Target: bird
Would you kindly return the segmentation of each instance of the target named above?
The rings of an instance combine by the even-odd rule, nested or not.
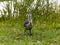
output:
[[[33,26],[32,19],[32,15],[30,14],[26,15],[29,17],[24,21],[24,34],[26,34],[26,31],[29,30],[29,35],[32,35],[31,31]]]

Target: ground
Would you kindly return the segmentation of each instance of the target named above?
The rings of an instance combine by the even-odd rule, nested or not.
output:
[[[24,32],[23,23],[20,22],[22,21],[4,21],[0,22],[0,45],[60,45],[60,24],[58,23],[53,22],[55,23],[49,23],[45,22],[41,23],[40,21],[40,23],[38,22],[35,24],[34,25],[32,29],[32,36],[26,35],[24,35]],[[28,30],[27,33],[28,35]]]

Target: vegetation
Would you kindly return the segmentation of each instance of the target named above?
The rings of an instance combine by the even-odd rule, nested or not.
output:
[[[57,6],[57,2],[56,1],[52,3],[49,2],[49,0],[37,0],[36,3],[37,4],[33,4],[34,0],[29,0],[31,1],[25,0],[23,1],[21,0],[21,2],[18,2],[14,0],[15,1],[7,1],[6,7],[3,9],[3,13],[1,13],[0,22],[0,45],[60,45],[60,12],[59,14],[60,10],[57,9],[60,7],[58,4]],[[29,14],[30,12],[32,14],[33,22],[32,36],[26,35],[25,37],[24,32],[24,26],[23,28],[24,20],[28,17],[25,15]],[[13,9],[15,10],[11,10],[12,8],[12,4],[14,8]],[[33,5],[35,6],[33,8],[32,4]]]

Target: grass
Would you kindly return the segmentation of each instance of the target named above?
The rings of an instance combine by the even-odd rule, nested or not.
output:
[[[25,37],[24,33],[23,29],[24,31],[23,26],[23,22],[22,24],[23,21],[18,20],[14,20],[12,21],[7,21],[3,22],[5,21],[0,22],[0,45],[60,45],[60,24],[58,23],[52,22],[54,23],[41,22],[43,23],[36,22],[38,23],[34,24],[32,31],[32,36],[26,35]]]

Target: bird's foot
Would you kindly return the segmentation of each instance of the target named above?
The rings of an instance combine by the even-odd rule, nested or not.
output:
[[[32,36],[32,34],[29,35]]]

